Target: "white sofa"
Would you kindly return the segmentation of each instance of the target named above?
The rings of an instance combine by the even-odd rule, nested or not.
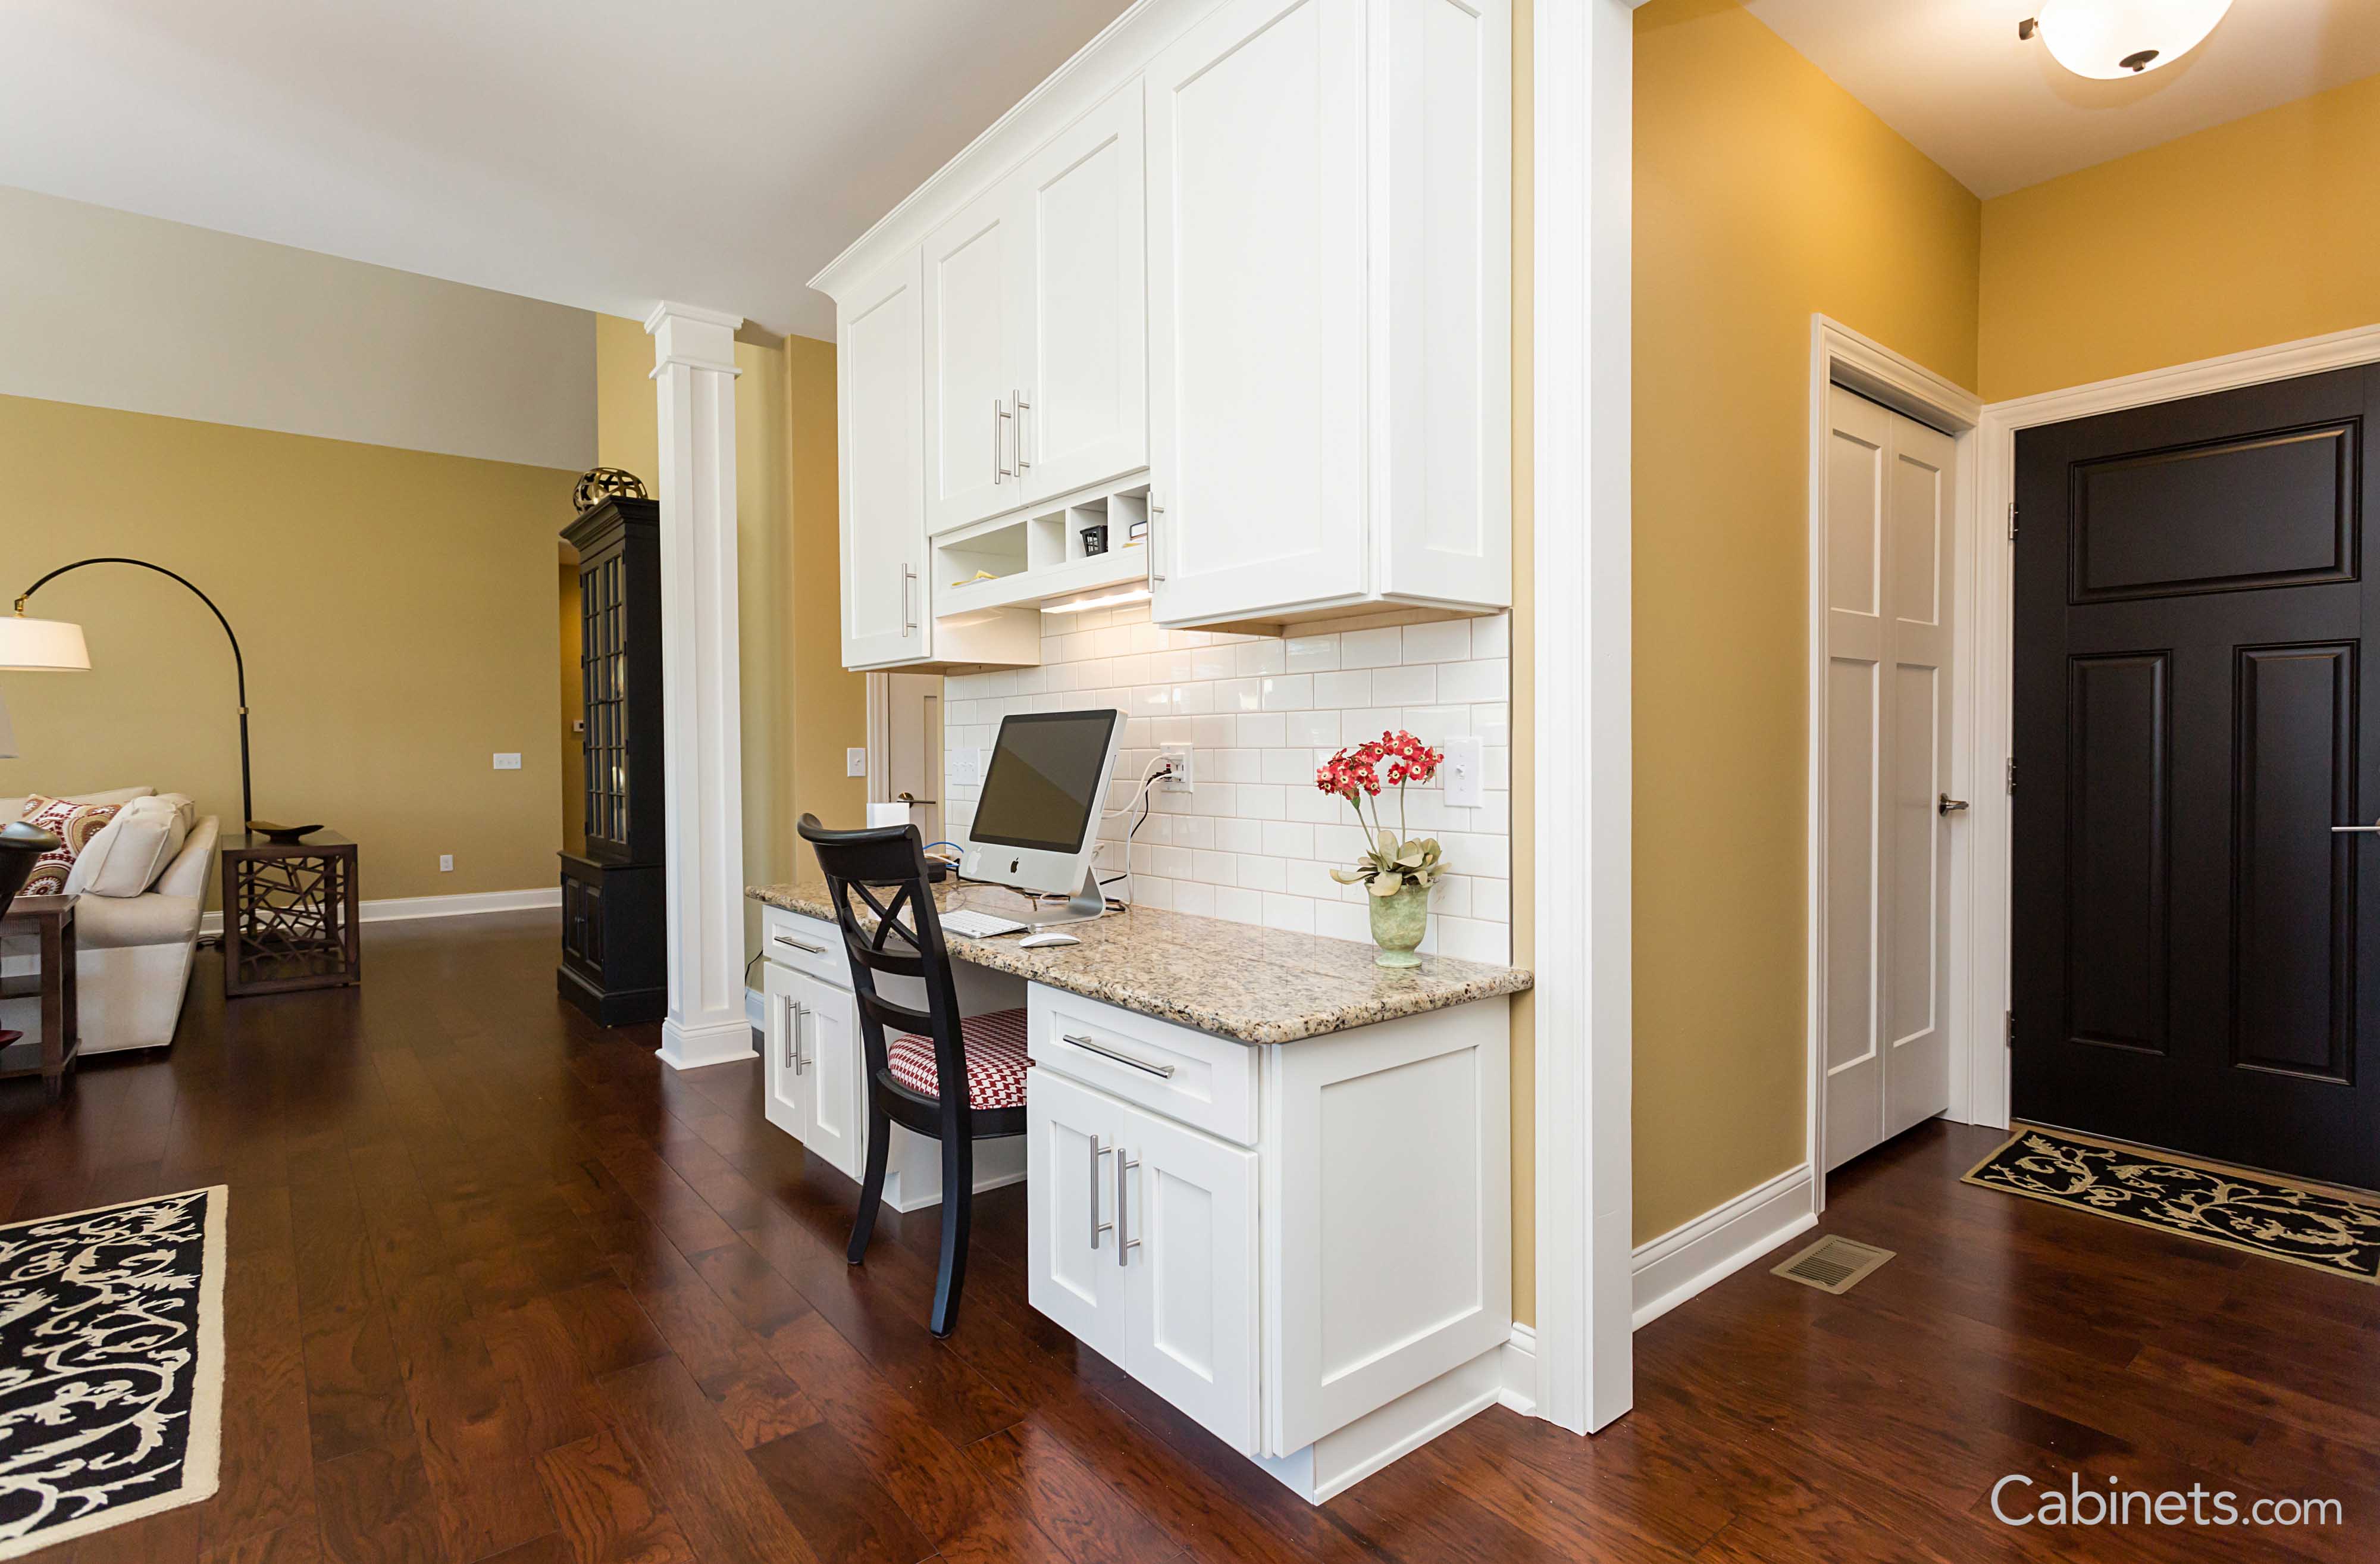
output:
[[[133,897],[82,896],[76,910],[77,973],[80,1052],[87,1054],[165,1046],[173,1042],[192,969],[203,905],[214,871],[220,819],[206,815],[196,820],[179,851],[147,892]],[[123,803],[153,791],[146,787],[71,795],[80,801]],[[25,800],[0,797],[0,821],[19,818]],[[32,959],[10,942],[6,970],[30,969]]]

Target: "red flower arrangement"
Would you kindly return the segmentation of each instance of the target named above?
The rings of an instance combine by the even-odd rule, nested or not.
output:
[[[1317,789],[1346,800],[1375,845],[1360,857],[1355,870],[1330,872],[1342,884],[1365,883],[1373,897],[1390,897],[1409,884],[1426,888],[1445,867],[1439,844],[1433,838],[1403,839],[1405,786],[1432,783],[1445,757],[1443,751],[1427,745],[1407,731],[1385,731],[1379,739],[1339,751],[1316,771]],[[1400,826],[1392,832],[1380,824],[1379,797],[1384,785],[1397,789]],[[1367,822],[1363,804],[1372,800],[1372,817]]]

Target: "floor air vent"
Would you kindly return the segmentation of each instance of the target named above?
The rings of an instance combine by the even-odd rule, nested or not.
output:
[[[1841,1295],[1893,1256],[1892,1252],[1838,1237],[1827,1237],[1799,1252],[1773,1269],[1771,1273],[1831,1294]]]

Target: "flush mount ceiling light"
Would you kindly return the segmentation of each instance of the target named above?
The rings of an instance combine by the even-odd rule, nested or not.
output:
[[[2202,42],[2228,11],[2232,0],[2045,0],[2036,16],[2019,24],[2020,40],[2039,37],[2060,66],[2080,76],[2101,79],[2120,79],[2171,63]]]

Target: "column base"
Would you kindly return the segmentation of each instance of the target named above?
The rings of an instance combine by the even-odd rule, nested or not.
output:
[[[673,1069],[683,1070],[759,1057],[750,1023],[740,1014],[727,1020],[691,1025],[669,1018],[662,1022],[662,1045],[657,1051],[658,1057]]]

